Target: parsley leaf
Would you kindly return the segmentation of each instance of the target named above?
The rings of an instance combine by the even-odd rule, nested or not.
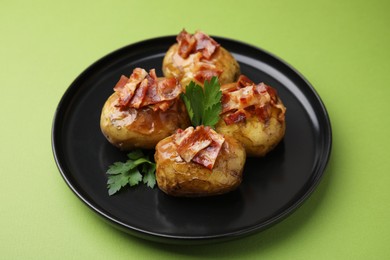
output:
[[[196,82],[191,81],[186,87],[186,93],[182,93],[181,96],[185,104],[190,117],[191,121],[194,126],[201,125],[201,123],[204,107],[204,95],[203,88],[195,83]]]
[[[220,85],[217,77],[213,77],[210,81],[205,80],[204,84],[204,88],[192,81],[186,87],[186,92],[181,94],[181,97],[185,105],[192,124],[193,126],[197,126],[201,125],[208,126],[214,128],[215,124],[219,121],[219,115],[222,110],[222,106],[221,102],[222,92],[220,89]]]
[[[156,182],[155,174],[156,166],[155,164],[151,165],[150,166],[147,170],[143,178],[143,183],[147,185],[148,187],[153,188],[155,186]]]
[[[208,125],[213,127],[219,120],[219,114],[221,113],[222,109],[222,105],[221,100],[222,96],[222,92],[220,89],[220,85],[217,77],[213,77],[210,81],[205,81],[204,84],[205,95],[204,104],[203,123],[204,125]]]
[[[149,187],[152,188],[156,185],[155,173],[156,165],[140,150],[134,150],[127,155],[129,159],[125,163],[121,162],[116,162],[112,165],[110,165],[107,171],[108,179],[107,183],[108,193],[110,196],[114,194],[124,187],[128,184],[132,186],[138,185],[141,181]]]
[[[129,182],[130,186],[134,186],[138,184],[141,180],[142,182],[142,176],[140,172],[139,172],[137,168],[132,169],[129,173],[128,184]]]
[[[136,160],[144,156],[142,150],[138,149],[136,150],[135,150],[131,152],[128,154],[127,155],[128,158],[134,160]]]

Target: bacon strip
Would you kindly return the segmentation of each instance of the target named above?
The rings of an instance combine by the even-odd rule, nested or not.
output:
[[[205,57],[206,59],[210,59],[212,55],[220,45],[213,39],[207,35],[199,31],[195,33],[193,37],[196,39],[196,51],[201,51],[204,58]]]
[[[187,58],[195,49],[196,45],[196,39],[190,34],[186,31],[183,29],[180,34],[176,37],[177,42],[179,43],[179,47],[178,51],[179,55],[183,58]]]
[[[254,105],[259,105],[263,103],[267,102],[267,96],[256,93],[255,88],[254,86],[248,86],[232,92],[226,93],[223,94],[223,101],[225,101],[222,105],[222,113],[225,113],[232,110],[244,109],[247,107]]]
[[[158,79],[154,69],[150,70],[149,74],[143,69],[138,68],[134,69],[132,74],[129,78],[122,76],[114,88],[114,90],[119,96],[118,106],[122,108],[136,108],[138,109],[142,107],[149,106],[155,111],[159,109],[165,111],[173,104],[175,99],[179,96],[182,90],[176,79],[172,78],[168,79]]]
[[[178,95],[179,96],[182,91],[181,87],[178,83],[175,78],[165,79],[162,81],[157,81],[156,77],[149,86],[144,99],[141,106],[145,106],[175,99]]]
[[[178,51],[179,55],[183,58],[187,58],[191,54],[198,52],[202,53],[202,55],[205,59],[209,60],[211,57],[220,46],[216,41],[206,34],[202,32],[198,31],[193,35],[189,34],[188,32],[183,29],[177,37],[176,39],[179,45]]]
[[[214,166],[217,157],[224,141],[224,138],[209,127],[199,126],[195,129],[189,126],[185,131],[181,130],[176,133],[174,137],[174,141],[177,147],[177,151],[181,158],[188,162],[192,161],[202,165],[207,168],[211,170]]]
[[[211,144],[207,147],[204,149],[199,151],[193,159],[193,161],[197,163],[202,165],[211,170],[213,168],[219,153],[222,147],[222,145],[225,139],[220,135],[213,130],[211,128],[208,135],[211,136],[212,140]]]
[[[137,108],[137,109],[140,108],[145,96],[149,86],[149,81],[146,79],[144,79],[140,84],[136,90],[133,97],[130,102],[130,107]]]
[[[254,82],[244,75],[240,75],[237,81],[237,86],[238,88],[242,88],[247,86],[254,85]]]
[[[236,88],[230,88],[224,91],[222,99],[222,114],[228,113],[224,118],[225,123],[228,125],[240,122],[246,120],[248,114],[256,115],[261,122],[266,122],[270,119],[272,110],[271,111],[271,106],[278,108],[281,112],[278,117],[279,120],[284,120],[285,107],[281,104],[278,103],[277,91],[273,88],[263,83],[255,84],[248,78],[241,74],[236,84]]]
[[[180,146],[184,141],[185,140],[193,133],[194,129],[193,127],[189,127],[184,130],[180,129],[179,128],[174,136],[174,141],[177,146]]]
[[[247,120],[246,119],[246,115],[245,110],[239,110],[235,112],[224,117],[224,122],[225,120],[226,125],[229,125],[243,121]]]
[[[211,144],[212,140],[210,136],[207,133],[204,127],[197,127],[187,138],[183,140],[181,144],[177,148],[177,150],[179,154],[186,162],[190,162],[199,151],[207,147]]]
[[[119,95],[119,105],[123,107],[123,106],[127,106],[133,96],[137,86],[142,80],[146,77],[147,73],[145,70],[139,68],[135,68],[137,69],[134,69],[132,74],[124,86],[123,84],[124,78],[122,78],[126,76],[121,77],[121,78],[114,88],[114,91],[118,93]]]
[[[126,84],[128,82],[129,78],[123,75],[122,74],[119,80],[116,85],[115,84],[114,90],[119,90],[123,88]]]
[[[205,80],[210,81],[214,76],[220,78],[218,77],[222,74],[222,70],[212,69],[207,69],[205,70],[200,70],[195,73],[194,78],[195,79],[199,82],[205,82]]]

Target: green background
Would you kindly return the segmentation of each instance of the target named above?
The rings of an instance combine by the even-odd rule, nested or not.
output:
[[[383,259],[390,256],[390,203],[389,122],[388,109],[390,73],[390,1],[328,1],[277,1],[139,1],[11,1],[1,0],[0,5],[0,116],[1,123],[0,146],[1,155],[0,174],[0,259],[56,259],[60,258],[89,259],[156,259],[214,258],[218,257],[250,259]],[[265,49],[280,57],[296,68],[312,83],[327,107],[333,127],[333,150],[325,176],[313,195],[292,215],[274,227],[252,236],[230,242],[200,246],[176,246],[153,243],[132,237],[109,226],[77,199],[62,179],[53,159],[51,147],[51,126],[55,109],[62,95],[74,79],[89,65],[106,54],[125,45],[149,38],[176,34],[184,27],[191,32],[199,28],[210,34],[239,40]]]

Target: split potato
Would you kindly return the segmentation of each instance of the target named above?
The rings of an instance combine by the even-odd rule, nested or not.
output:
[[[180,99],[176,99],[173,105],[165,111],[159,109],[155,111],[148,107],[138,108],[130,108],[122,109],[118,106],[119,98],[118,93],[113,93],[104,104],[101,115],[100,124],[101,129],[104,135],[110,143],[124,151],[132,150],[136,148],[147,149],[154,149],[157,143],[164,138],[172,134],[179,128],[185,128],[190,125],[190,121],[184,105]]]
[[[285,130],[286,126],[285,121],[281,121],[277,119],[278,110],[273,108],[272,115],[267,123],[260,122],[257,117],[253,116],[247,118],[245,122],[239,122],[234,124],[228,125],[223,120],[219,120],[216,126],[216,131],[227,136],[233,136],[242,143],[245,148],[247,155],[251,157],[262,157],[275,148],[283,138],[285,134]]]
[[[169,195],[175,196],[192,197],[197,197],[223,194],[231,191],[237,188],[241,183],[243,175],[243,170],[246,159],[246,154],[244,149],[240,142],[230,136],[225,136],[225,140],[218,155],[214,166],[211,170],[199,164],[192,161],[188,162],[183,161],[177,152],[177,148],[173,140],[173,136],[169,136],[158,143],[156,147],[155,157],[156,165],[156,178],[158,186],[162,191]]]
[[[257,94],[255,99],[262,100],[266,100],[265,102],[261,101],[245,109],[241,109],[242,114],[235,117],[236,122],[228,123],[227,117],[228,118],[239,111],[234,110],[222,113],[221,118],[215,127],[217,132],[226,136],[232,136],[242,143],[248,156],[253,157],[260,157],[264,156],[278,145],[283,138],[285,134],[286,125],[285,120],[285,113],[286,109],[281,100],[274,89],[262,83],[259,83],[269,90],[269,94],[266,90],[263,94]],[[221,86],[221,88],[223,95],[237,89],[236,84],[238,83],[232,83]],[[229,102],[222,98],[222,106],[225,107],[225,102]],[[238,96],[239,101],[248,97]],[[263,96],[267,94],[267,98]],[[254,84],[251,82],[247,84]],[[244,119],[240,118],[241,115]]]
[[[210,57],[204,57],[201,50],[197,50],[197,48],[193,48],[193,51],[185,55],[180,55],[180,42],[172,45],[168,50],[163,60],[162,68],[164,76],[168,78],[173,77],[179,80],[183,89],[192,81],[193,81],[200,85],[204,85],[204,80],[210,80],[212,76],[218,76],[220,84],[235,82],[240,74],[240,68],[238,63],[229,51],[218,44],[210,37],[200,32],[196,32],[193,36],[184,31],[189,37],[193,37],[198,33],[202,35],[217,45],[215,45]],[[178,40],[180,37],[179,33]]]

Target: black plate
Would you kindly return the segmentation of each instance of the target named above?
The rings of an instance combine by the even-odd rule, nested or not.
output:
[[[190,199],[169,197],[157,188],[150,189],[143,185],[133,188],[128,188],[111,197],[107,194],[105,170],[114,162],[125,160],[126,156],[107,142],[100,131],[99,122],[101,109],[121,74],[129,75],[136,66],[147,69],[156,68],[157,76],[162,76],[161,65],[165,52],[175,41],[174,35],[144,41],[122,48],[104,57],[85,70],[71,85],[62,98],[55,113],[52,131],[52,146],[55,159],[63,178],[74,193],[95,212],[115,226],[136,236],[156,241],[175,243],[201,243],[236,238],[262,230],[276,223],[286,217],[302,204],[313,191],[321,179],[329,158],[331,149],[331,126],[325,107],[311,85],[294,69],[276,57],[260,49],[240,42],[218,37],[214,37],[218,42],[233,54],[240,64],[241,72],[256,82],[264,82],[276,88],[287,109],[286,120],[287,128],[285,138],[272,153],[261,159],[248,158],[244,171],[244,179],[238,190],[225,195],[214,197]]]

